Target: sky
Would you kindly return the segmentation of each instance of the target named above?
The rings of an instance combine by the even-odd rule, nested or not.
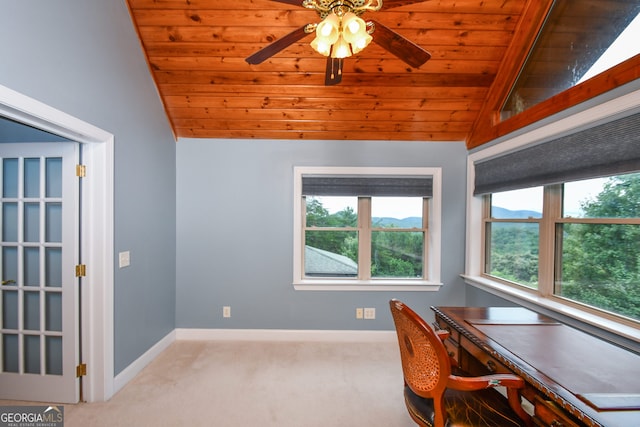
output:
[[[640,43],[637,42],[640,40],[640,13],[620,35],[594,64],[590,69],[578,82],[579,83],[592,77],[623,61],[632,57],[640,52]]]
[[[496,193],[492,194],[492,204],[496,206],[511,210],[527,210],[541,212],[542,208],[543,187],[535,187],[535,188]],[[602,190],[604,184],[608,178],[597,178],[588,180],[574,182],[565,184],[564,197],[564,210],[565,214],[575,216],[581,211],[580,206],[580,202],[587,200],[593,200]]]

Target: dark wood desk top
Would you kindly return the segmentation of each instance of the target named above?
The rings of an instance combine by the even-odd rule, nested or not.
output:
[[[615,426],[640,425],[640,356],[547,317],[524,308],[491,307],[487,308],[469,307],[432,307],[432,310],[462,335],[524,379],[528,384],[571,413],[588,417],[591,425]]]

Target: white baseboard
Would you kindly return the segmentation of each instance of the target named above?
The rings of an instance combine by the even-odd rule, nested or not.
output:
[[[137,359],[117,375],[114,378],[114,394],[118,392],[121,389],[147,366],[153,360],[176,340],[176,330],[173,330]]]
[[[180,328],[175,330],[176,334],[176,340],[209,340],[232,341],[273,341],[277,342],[288,341],[317,342],[392,342],[397,340],[396,331],[370,331],[348,330],[291,330],[269,329],[202,329]]]

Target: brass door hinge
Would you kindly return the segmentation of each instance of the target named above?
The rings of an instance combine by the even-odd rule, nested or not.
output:
[[[86,376],[87,372],[87,365],[83,363],[84,364],[79,364],[76,368],[76,375],[78,378],[84,376]]]
[[[86,276],[86,265],[82,264],[78,264],[80,265],[76,265],[75,269],[75,273],[76,277],[82,277]]]
[[[86,166],[84,165],[79,164],[77,165],[76,166],[76,176],[81,178],[86,177]]]

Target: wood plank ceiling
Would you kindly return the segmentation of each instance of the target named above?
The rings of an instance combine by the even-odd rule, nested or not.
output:
[[[501,64],[527,6],[549,3],[527,0],[426,0],[376,12],[366,12],[362,18],[376,20],[429,51],[433,58],[415,70],[374,42],[363,51],[345,60],[342,83],[335,86],[324,86],[326,59],[308,46],[314,35],[308,36],[258,65],[249,65],[244,58],[305,24],[320,21],[315,11],[277,1],[261,0],[127,0],[129,7],[152,73],[176,137],[348,140],[463,141],[467,139],[500,68],[508,68],[512,77],[520,68]]]

